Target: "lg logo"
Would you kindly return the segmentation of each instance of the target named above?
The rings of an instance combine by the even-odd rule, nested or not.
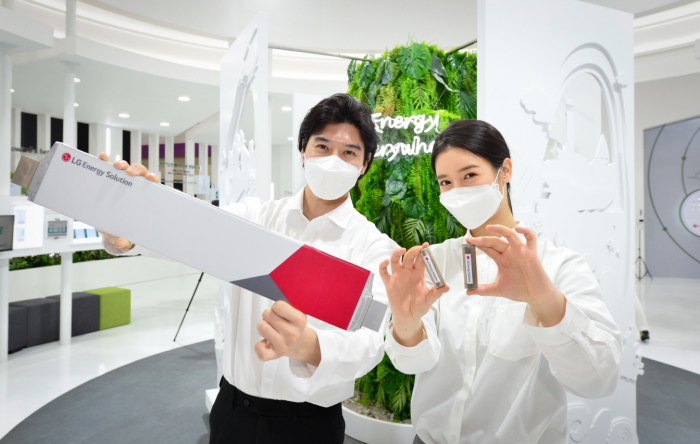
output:
[[[65,162],[69,162],[71,159],[71,155],[68,153],[64,153],[62,156],[62,160]]]

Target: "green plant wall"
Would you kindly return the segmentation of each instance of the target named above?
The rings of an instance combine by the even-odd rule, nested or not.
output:
[[[444,129],[452,120],[476,118],[476,87],[477,61],[475,52],[447,54],[435,46],[412,42],[404,46],[399,46],[377,58],[351,62],[348,68],[349,93],[383,116],[402,117],[439,115],[439,130]],[[429,153],[407,154],[402,151],[394,156],[377,157],[366,175],[350,193],[356,209],[401,246],[407,249],[425,242],[438,243],[465,234],[465,229],[439,202],[439,187],[431,167]],[[410,418],[410,402],[414,379],[413,375],[404,375],[395,369],[386,354],[381,363],[366,375],[356,381],[356,389],[362,393],[362,402],[366,405],[371,401],[384,406],[395,414],[395,422]],[[415,135],[412,129],[386,127],[380,135],[380,147],[399,142],[410,144]],[[434,139],[437,132],[421,135],[422,142],[428,144]]]
[[[56,265],[61,265],[61,258],[60,254],[47,254],[45,255],[27,256],[14,258],[10,259],[10,271],[24,269]],[[94,250],[80,251],[73,253],[73,263],[116,258],[121,257],[112,255],[101,249],[99,250]]]

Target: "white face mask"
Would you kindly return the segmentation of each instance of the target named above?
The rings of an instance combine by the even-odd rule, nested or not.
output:
[[[324,200],[335,200],[346,194],[355,184],[362,170],[344,161],[335,155],[321,157],[314,157],[306,159],[304,163],[305,175],[306,180],[312,192],[318,197]]]
[[[493,183],[485,185],[466,187],[454,188],[440,195],[440,201],[445,207],[465,228],[470,229],[478,228],[482,225],[495,214],[504,196],[500,191],[497,181],[500,169]]]

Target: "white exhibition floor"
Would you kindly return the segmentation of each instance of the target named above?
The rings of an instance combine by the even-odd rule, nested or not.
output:
[[[681,368],[685,370],[700,374],[700,279],[689,279],[661,278],[657,277],[653,279],[646,278],[640,286],[650,333],[650,342],[642,344],[641,350],[644,357]]]
[[[122,366],[147,357],[182,346],[214,338],[213,321],[218,289],[218,280],[205,274],[175,343],[173,339],[199,277],[199,273],[170,278],[122,286],[132,291],[132,324],[75,337],[70,346],[62,347],[56,342],[29,348],[10,355],[7,364],[0,364],[0,439],[15,426],[35,411],[54,399],[89,380]],[[217,381],[212,378],[211,387],[217,387]]]
[[[205,275],[179,335],[177,343],[172,341],[198,278],[198,273],[184,276],[157,280],[123,286],[132,290],[132,324],[85,335],[75,338],[70,346],[62,347],[56,342],[26,349],[11,355],[7,364],[0,364],[0,439],[18,423],[55,398],[93,378],[119,367],[149,356],[175,348],[213,338],[213,312],[217,300],[218,280]],[[700,280],[658,278],[644,281],[644,297],[652,342],[643,345],[642,350],[646,357],[700,374]],[[212,388],[216,387],[217,381],[212,380]]]

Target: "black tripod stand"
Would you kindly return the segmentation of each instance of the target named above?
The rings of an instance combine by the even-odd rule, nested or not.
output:
[[[641,280],[648,275],[653,281],[653,277],[650,272],[644,260],[641,255],[641,234],[642,230],[640,228],[638,231],[638,256],[635,262],[635,266],[637,267],[638,271],[636,274],[636,279]],[[642,274],[642,265],[644,268],[644,274]]]
[[[181,328],[183,324],[188,311],[190,307],[197,290],[199,285],[201,282],[204,273],[203,271],[200,275],[200,276],[194,291],[184,314],[175,336],[173,340],[173,342],[175,342]]]

